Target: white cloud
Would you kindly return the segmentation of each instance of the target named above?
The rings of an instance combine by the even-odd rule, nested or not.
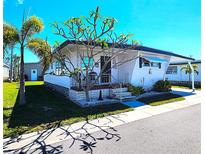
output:
[[[17,3],[21,5],[22,4],[24,3],[24,0],[17,0]]]

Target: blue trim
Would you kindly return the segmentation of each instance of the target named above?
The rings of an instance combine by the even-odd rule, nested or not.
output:
[[[148,60],[148,61],[153,62],[159,63],[168,62],[167,60],[156,57],[152,57],[144,56],[142,57]]]

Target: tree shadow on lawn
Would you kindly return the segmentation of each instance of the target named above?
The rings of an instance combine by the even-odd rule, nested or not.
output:
[[[97,107],[82,108],[78,106],[74,103],[70,101],[63,96],[53,91],[52,91],[43,85],[34,85],[32,86],[26,86],[26,105],[24,105],[20,106],[18,103],[19,99],[19,95],[18,94],[17,100],[13,109],[9,123],[9,127],[24,126],[29,126],[33,127],[37,125],[45,124],[54,122],[58,121],[67,120],[67,124],[73,123],[79,121],[85,120],[88,116],[93,119],[96,116],[100,117],[109,112],[112,112],[118,110],[124,110],[130,108],[126,106],[121,104],[115,104],[96,106]]]
[[[28,144],[24,145],[20,148],[14,149],[6,149],[11,144],[25,140],[22,136],[14,137],[10,138],[8,141],[4,142],[4,152],[24,153],[31,152],[32,148],[32,152],[47,153],[62,153],[62,146],[57,146],[55,147],[46,143],[45,140],[56,131],[60,129],[62,133],[58,135],[62,135],[66,138],[70,137],[73,143],[67,145],[71,148],[75,142],[81,142],[80,149],[89,153],[93,153],[93,148],[96,148],[97,141],[104,140],[108,140],[115,139],[117,143],[121,139],[120,135],[115,128],[108,126],[113,122],[113,118],[122,122],[123,122],[117,115],[110,118],[106,117],[108,122],[105,124],[100,123],[95,124],[89,121],[89,119],[93,119],[106,113],[118,110],[128,109],[130,107],[120,104],[115,104],[99,106],[94,107],[90,108],[82,108],[78,106],[70,101],[50,90],[43,85],[38,85],[36,86],[26,86],[26,96],[27,104],[23,106],[19,105],[17,100],[12,113],[9,123],[9,127],[13,128],[16,127],[23,127],[27,126],[31,128],[40,125],[45,124],[44,131],[39,131],[32,141],[28,142]],[[72,131],[68,128],[72,127],[70,125],[67,129],[61,126],[62,122],[67,119],[73,119],[73,120],[67,123],[72,123],[79,120],[86,120],[86,122],[80,127]],[[97,129],[103,132],[103,136],[93,136],[89,131],[90,126],[93,129]]]

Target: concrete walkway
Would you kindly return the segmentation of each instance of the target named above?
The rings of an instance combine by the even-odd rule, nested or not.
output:
[[[86,121],[77,123],[67,126],[54,128],[42,131],[23,135],[13,139],[9,138],[3,140],[4,144],[4,152],[9,152],[13,153],[26,152],[30,149],[35,149],[41,147],[45,147],[51,144],[62,141],[70,139],[76,140],[80,137],[85,136],[90,136],[90,132],[91,133],[98,131],[104,131],[108,129],[114,129],[113,127],[131,122],[167,112],[201,103],[201,91],[196,91],[195,93],[191,93],[191,90],[185,89],[174,89],[173,92],[174,93],[183,95],[186,99],[183,101],[166,104],[158,106],[154,106],[144,105],[143,103],[135,101],[136,102],[127,102],[134,106],[134,111],[123,113],[117,115],[113,115],[97,119],[90,121]]]

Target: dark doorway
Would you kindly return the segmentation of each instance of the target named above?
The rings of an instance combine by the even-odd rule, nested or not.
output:
[[[101,83],[106,83],[111,82],[111,62],[112,61],[108,62],[107,66],[105,68],[102,73],[101,79]],[[105,64],[109,59],[111,57],[105,56],[101,56],[101,70],[103,68]]]

